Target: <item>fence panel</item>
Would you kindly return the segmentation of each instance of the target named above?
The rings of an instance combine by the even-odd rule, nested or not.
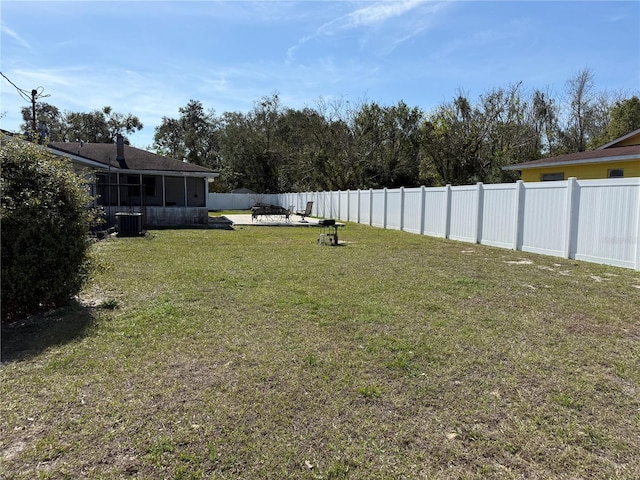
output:
[[[371,224],[372,221],[371,216],[371,210],[372,206],[371,197],[371,190],[359,190],[360,196],[360,223],[365,224]]]
[[[608,181],[588,180],[578,181],[577,207],[578,215],[576,223],[573,255],[575,259],[607,264],[631,268],[635,267],[637,251],[640,247],[638,238],[640,217],[640,179],[617,179]]]
[[[335,191],[330,193],[330,211],[326,218],[337,219],[339,218],[340,196],[340,191]]]
[[[483,191],[481,208],[480,243],[503,248],[512,248],[515,242],[515,237],[517,234],[516,216],[514,211],[516,207],[516,184],[498,184],[494,185],[483,185]]]
[[[385,193],[385,189],[381,190],[370,190],[371,200],[370,224],[373,226],[385,228],[385,200],[386,196]]]
[[[360,189],[355,191],[349,191],[349,208],[347,220],[353,222],[359,222],[360,216]]]
[[[423,188],[412,188],[408,189],[404,189],[402,215],[402,230],[418,234],[422,233],[422,220],[421,216],[423,211]]]
[[[343,221],[348,221],[349,211],[349,191],[339,191],[339,205],[338,212],[336,216],[337,219]]]
[[[450,225],[450,231],[449,238],[456,240],[471,242],[475,242],[477,238],[477,187],[473,185],[471,186],[457,186],[451,188]]]
[[[313,197],[314,204],[313,205],[313,216],[323,216],[325,211],[325,197],[324,192],[314,192]]]
[[[426,188],[425,195],[424,230],[424,234],[432,236],[445,238],[447,235],[447,220],[449,187]]]
[[[566,228],[567,182],[557,181],[556,182],[524,183],[523,205],[522,238],[521,250],[529,252],[555,256],[563,256]]]
[[[400,230],[402,223],[402,189],[386,189],[386,205],[385,228]]]
[[[321,192],[287,195],[280,197],[285,204],[297,201],[299,206],[305,206],[307,201],[314,201],[313,216],[330,217],[379,227],[405,230],[410,232],[543,254],[607,264],[640,270],[640,178],[616,179],[526,183],[487,185],[480,184],[468,186],[404,189],[359,190],[342,192]]]
[[[280,195],[274,194],[256,194],[234,193],[208,193],[207,208],[210,210],[247,210],[257,204],[270,204],[279,205],[282,200]]]

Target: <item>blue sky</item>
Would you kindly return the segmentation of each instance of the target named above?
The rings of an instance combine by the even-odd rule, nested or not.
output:
[[[401,101],[428,111],[452,99],[460,89],[474,99],[491,89],[521,82],[525,90],[541,88],[561,97],[567,80],[586,67],[594,73],[596,89],[640,94],[640,2],[460,1],[393,0],[389,1],[151,1],[52,1],[40,2],[1,0],[1,72],[26,91],[41,87],[46,101],[63,111],[88,112],[109,105],[117,112],[137,115],[146,127],[129,138],[135,146],[144,148],[152,144],[154,131],[164,116],[178,118],[178,109],[194,98],[219,114],[228,111],[249,112],[257,100],[277,92],[284,106],[296,108],[315,107],[320,99],[328,102],[337,99],[355,104],[369,100],[388,106]],[[20,108],[28,105],[5,79],[0,79],[2,128],[16,131],[21,123]]]

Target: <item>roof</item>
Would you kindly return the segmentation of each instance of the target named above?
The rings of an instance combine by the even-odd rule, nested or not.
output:
[[[210,174],[207,176],[217,176],[217,173],[208,168],[193,164],[184,162],[168,157],[150,152],[127,145],[124,145],[124,157],[129,170],[142,171],[196,173]],[[48,146],[57,153],[74,157],[78,160],[87,160],[90,165],[97,168],[121,169],[117,159],[117,143],[54,142],[50,142]]]
[[[607,148],[609,149],[597,150],[568,154],[505,166],[503,169],[508,170],[520,170],[543,167],[607,162],[620,161],[640,161],[640,145],[632,145],[634,146]]]
[[[502,170],[522,170],[536,168],[607,162],[634,161],[640,161],[640,128],[614,140],[594,150],[590,151],[573,153],[515,164],[505,166]]]
[[[640,129],[636,129],[638,130],[633,131],[610,142],[597,148],[599,150],[610,148],[615,146],[625,141],[637,136],[639,138],[635,140],[640,140]]]

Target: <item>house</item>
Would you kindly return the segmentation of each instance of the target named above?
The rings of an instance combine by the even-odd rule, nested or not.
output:
[[[92,186],[92,193],[96,198],[96,204],[103,207],[107,225],[115,225],[118,212],[122,214],[141,213],[143,226],[152,227],[204,225],[208,223],[207,199],[209,190],[208,185],[218,174],[210,169],[153,153],[126,145],[122,136],[118,135],[116,143],[50,142],[47,146],[52,153],[70,160],[75,171],[80,174],[90,173],[96,182]]]
[[[575,153],[510,165],[502,168],[506,170],[520,170],[523,181],[531,182],[561,180],[566,180],[571,177],[582,179],[616,178],[623,177],[640,177],[640,128],[592,151]]]

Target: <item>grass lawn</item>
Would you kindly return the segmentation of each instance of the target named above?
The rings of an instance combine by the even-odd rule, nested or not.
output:
[[[96,244],[93,252],[99,268],[77,306],[50,315],[45,326],[34,322],[3,328],[0,394],[0,477],[8,479],[61,478],[116,478],[311,479],[640,478],[640,272],[348,224],[340,233],[345,247],[316,246],[317,229],[250,227],[234,230],[158,230],[145,238],[111,239]]]

